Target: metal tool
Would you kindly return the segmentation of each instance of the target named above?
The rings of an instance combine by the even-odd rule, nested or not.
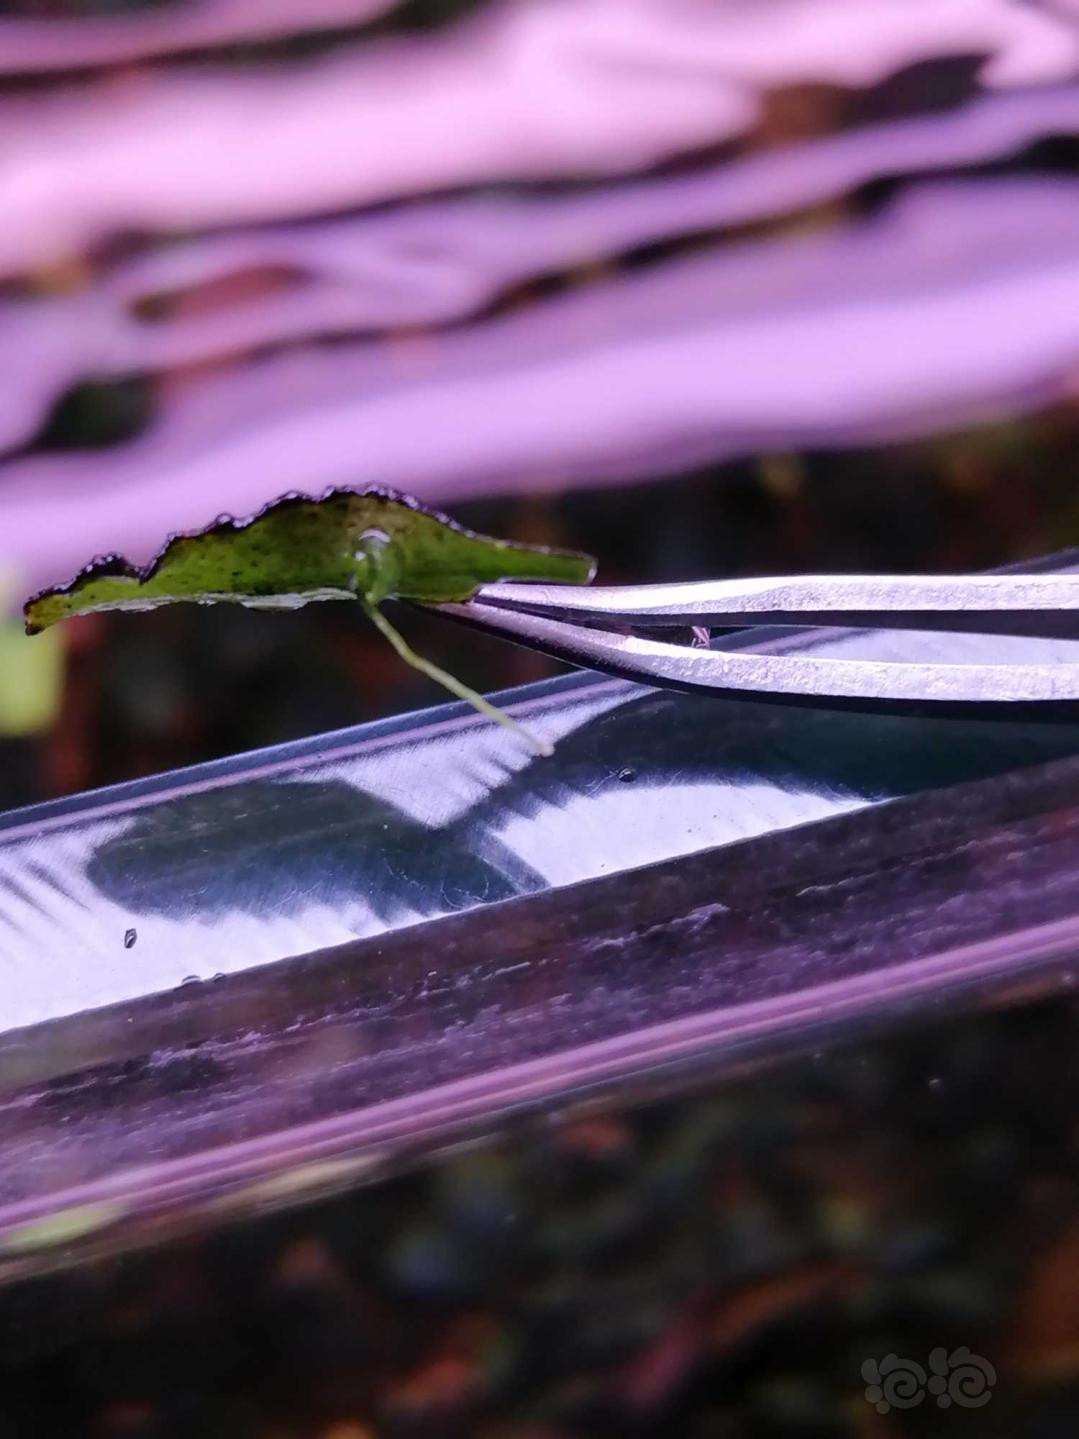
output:
[[[516,583],[487,584],[469,603],[437,605],[438,611],[574,663],[656,685],[683,690],[724,691],[813,701],[976,704],[1079,701],[1079,647],[1074,662],[1039,663],[1010,659],[1001,663],[906,662],[797,653],[790,627],[923,631],[1079,640],[1079,575],[1009,573],[965,576],[807,576],[587,588]],[[728,647],[711,632],[737,630],[744,646],[746,629],[780,628],[775,645],[755,643],[752,651]],[[680,643],[669,636],[680,630],[687,637]]]

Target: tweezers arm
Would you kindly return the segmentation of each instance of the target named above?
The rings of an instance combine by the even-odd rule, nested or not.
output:
[[[1079,638],[1079,576],[1071,574],[995,574],[964,576],[806,576],[738,579],[692,583],[578,588],[514,583],[485,585],[477,597],[488,611],[497,608],[543,616],[569,624],[616,629],[666,629],[677,627],[741,628],[758,625],[833,626],[984,633],[1056,638]]]
[[[1079,663],[1026,663],[976,664],[888,661],[754,650],[697,648],[566,620],[489,603],[483,600],[434,607],[441,613],[573,663],[654,685],[688,691],[740,693],[762,698],[878,706],[940,704],[959,706],[1040,705],[1079,701]]]

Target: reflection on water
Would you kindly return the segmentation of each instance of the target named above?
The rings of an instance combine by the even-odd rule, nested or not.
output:
[[[348,910],[362,906],[380,923],[390,925],[396,917],[441,913],[503,899],[542,885],[540,877],[506,855],[506,872],[460,843],[453,827],[442,829],[421,824],[390,804],[341,779],[310,779],[299,783],[283,780],[242,782],[224,789],[185,795],[166,805],[146,807],[115,837],[95,849],[85,871],[92,885],[133,912],[200,918],[208,924],[237,909],[258,916],[297,916],[317,904]]]

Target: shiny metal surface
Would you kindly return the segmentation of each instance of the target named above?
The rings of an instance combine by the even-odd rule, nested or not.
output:
[[[746,693],[781,698],[960,705],[1061,703],[1079,700],[1079,653],[1056,652],[1048,662],[1028,650],[1000,656],[993,648],[978,662],[916,656],[902,662],[822,653],[818,645],[798,653],[783,645],[776,653],[754,645],[730,653],[720,638],[710,648],[658,640],[629,630],[730,628],[747,624],[802,626],[836,625],[1069,639],[1079,636],[1079,579],[1072,575],[1007,574],[970,576],[806,576],[580,589],[568,586],[496,584],[484,587],[470,603],[438,606],[441,612],[576,663],[678,689]]]
[[[696,625],[715,628],[744,627],[749,624],[818,626],[827,625],[1079,638],[1079,576],[1072,574],[1010,573],[968,575],[808,575],[611,586],[586,586],[508,583],[485,584],[475,598],[484,605],[590,625],[657,629]]]

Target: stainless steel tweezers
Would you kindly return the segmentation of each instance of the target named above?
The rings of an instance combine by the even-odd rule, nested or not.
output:
[[[990,663],[906,662],[792,653],[789,642],[770,654],[766,643],[748,651],[725,647],[713,632],[746,629],[798,626],[1079,639],[1079,574],[1006,574],[965,576],[806,576],[587,588],[511,582],[486,585],[469,603],[438,605],[438,611],[576,664],[667,688],[827,701],[971,704],[1079,701],[1079,649],[1073,663]]]

